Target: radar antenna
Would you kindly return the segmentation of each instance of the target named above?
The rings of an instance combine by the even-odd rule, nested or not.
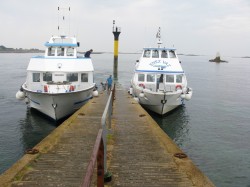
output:
[[[158,46],[158,48],[160,48],[162,43],[161,36],[161,29],[159,26],[158,31],[156,35],[157,42]]]

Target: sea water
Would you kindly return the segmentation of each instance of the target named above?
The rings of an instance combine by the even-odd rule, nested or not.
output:
[[[250,58],[245,58],[223,57],[230,62],[226,63],[217,63],[207,62],[213,57],[203,56],[179,56],[183,68],[187,76],[188,84],[193,90],[193,95],[192,99],[169,114],[162,117],[150,112],[150,113],[160,126],[192,160],[212,181],[217,186],[226,186],[230,187],[241,186],[250,186],[250,149],[249,145],[250,139],[250,100],[249,96],[250,92],[250,81],[249,76],[250,62]],[[0,173],[2,173],[23,156],[24,152],[38,143],[50,133],[58,125],[44,117],[38,112],[32,111],[26,106],[24,102],[16,100],[15,95],[17,91],[25,80],[26,76],[26,69],[30,58],[36,54],[0,54],[0,122]],[[120,54],[118,61],[118,82],[124,89],[128,90],[130,86],[130,80],[133,74],[134,64],[141,54]],[[101,82],[105,82],[109,75],[113,74],[113,54],[92,54],[92,58],[95,69],[95,81],[101,90]]]

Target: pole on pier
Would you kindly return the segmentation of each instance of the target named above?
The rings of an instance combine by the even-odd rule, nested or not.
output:
[[[113,20],[113,27],[114,43],[114,59],[113,70],[114,80],[118,80],[118,52],[119,40],[119,36],[121,32],[121,28],[116,26],[115,25],[115,20]]]

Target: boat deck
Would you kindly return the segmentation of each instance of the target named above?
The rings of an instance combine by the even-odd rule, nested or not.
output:
[[[113,174],[112,181],[104,186],[144,187],[177,186],[181,187],[192,186],[214,186],[211,182],[192,162],[188,157],[182,159],[174,157],[174,153],[180,153],[182,152],[160,128],[157,124],[143,108],[137,103],[123,89],[116,90],[116,99],[113,106],[112,129],[108,139],[108,171]],[[6,176],[0,176],[0,181],[12,178],[11,186],[15,187],[26,186],[24,187],[43,186],[63,186],[67,187],[80,186],[89,161],[98,131],[101,127],[101,118],[107,99],[107,94],[105,93],[100,96],[91,100],[75,114],[61,125],[39,144],[35,147],[41,151],[38,155],[26,155],[20,160],[28,160],[21,171],[14,175],[13,173],[18,170],[18,162],[4,174]],[[94,172],[94,178],[91,186],[96,186],[96,172]],[[33,157],[31,160],[27,157]]]

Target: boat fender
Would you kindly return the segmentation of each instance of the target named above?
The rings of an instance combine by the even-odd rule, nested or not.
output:
[[[184,98],[185,100],[186,96],[185,94],[181,94],[180,96],[183,100]]]
[[[23,100],[25,97],[25,93],[19,90],[18,90],[16,94],[16,99],[21,100]]]
[[[141,84],[140,82],[139,87],[141,87],[145,89],[145,85],[142,83]]]
[[[141,98],[145,96],[143,92],[142,91],[139,95],[140,98],[141,96]]]
[[[98,96],[98,91],[96,90],[95,89],[92,93],[93,96],[96,97]]]
[[[131,86],[129,90],[130,95],[134,94],[133,93],[133,88]]]
[[[190,90],[189,92],[185,94],[185,100],[190,100],[192,96],[192,92]]]

